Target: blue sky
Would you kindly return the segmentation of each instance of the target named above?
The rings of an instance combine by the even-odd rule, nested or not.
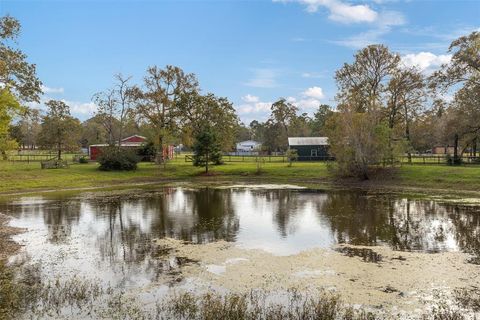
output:
[[[242,120],[247,123],[254,119],[266,120],[271,102],[282,96],[297,104],[303,111],[311,113],[320,102],[334,105],[335,88],[334,72],[346,62],[351,62],[355,51],[368,44],[383,43],[402,55],[405,63],[418,66],[427,73],[448,60],[447,48],[450,42],[459,36],[480,28],[480,0],[464,1],[423,1],[377,0],[373,1],[317,0],[173,1],[116,1],[110,0],[88,1],[61,0],[57,1],[0,0],[0,15],[9,14],[19,19],[24,27],[18,43],[31,62],[37,64],[38,74],[45,86],[44,100],[51,98],[66,100],[71,106],[74,114],[83,120],[93,115],[96,106],[90,101],[93,94],[111,86],[114,74],[119,72],[133,76],[134,81],[140,82],[148,66],[173,64],[197,75],[203,92],[209,92],[228,97],[235,105]]]

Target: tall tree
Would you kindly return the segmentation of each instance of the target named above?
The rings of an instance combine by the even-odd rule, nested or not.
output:
[[[452,42],[448,51],[453,55],[450,63],[443,65],[441,69],[433,74],[431,78],[431,86],[442,90],[446,90],[459,83],[469,83],[472,85],[480,85],[480,32],[476,31],[468,35],[460,37]]]
[[[70,107],[62,101],[55,100],[51,100],[45,103],[48,108],[47,113],[43,120],[39,139],[42,146],[56,150],[58,160],[61,160],[62,151],[67,150],[73,150],[78,148],[81,129],[80,121],[70,115]]]
[[[337,163],[342,174],[350,173],[364,179],[368,179],[368,171],[370,167],[393,157],[403,145],[398,138],[393,137],[393,128],[401,122],[402,111],[409,122],[409,98],[413,100],[413,96],[408,91],[417,84],[417,74],[413,70],[407,71],[402,69],[399,55],[392,53],[384,45],[371,45],[357,52],[354,62],[350,64],[346,64],[336,72],[335,78],[339,89],[337,96],[339,112],[330,123],[330,136],[331,151],[337,159]]]
[[[165,69],[161,69],[156,66],[151,67],[147,69],[147,74],[144,79],[143,87],[136,90],[136,114],[150,125],[154,132],[157,151],[156,163],[160,163],[164,162],[162,151],[167,138],[175,133],[178,129],[181,116],[181,109],[178,103],[181,96],[185,94],[191,94],[199,90],[198,86],[198,82],[194,74],[188,74],[178,67],[168,65]]]
[[[187,138],[185,142],[191,141],[190,137],[195,137],[204,130],[204,128],[209,127],[216,132],[222,150],[226,151],[232,149],[235,139],[239,123],[239,121],[232,103],[226,98],[217,97],[210,93],[206,95],[201,95],[196,92],[184,94],[178,102],[180,116],[180,125],[184,133],[184,137]]]
[[[393,71],[391,78],[386,89],[388,96],[386,103],[385,115],[388,126],[392,132],[396,126],[404,132],[403,137],[407,144],[408,158],[411,162],[411,142],[410,129],[412,120],[416,118],[421,112],[424,106],[426,99],[426,86],[424,77],[420,71],[415,68],[403,68],[399,67]]]
[[[42,82],[37,78],[36,71],[36,66],[27,62],[27,56],[19,49],[14,47],[21,30],[21,25],[18,20],[10,16],[5,16],[0,18],[0,84],[4,87],[8,88],[18,101],[23,102],[30,102],[32,101],[39,102],[42,91],[41,88]]]
[[[356,53],[354,62],[351,64],[345,63],[342,68],[336,71],[335,79],[339,90],[337,97],[340,103],[348,101],[349,107],[357,112],[374,112],[386,106],[386,91],[390,77],[398,67],[400,62],[399,55],[391,53],[388,48],[382,45],[370,45]]]
[[[23,148],[35,149],[37,145],[37,138],[40,131],[40,125],[41,119],[40,110],[36,109],[27,109],[24,114],[20,117],[20,120],[16,123],[14,132],[16,132],[15,136],[11,135],[17,140],[17,142],[21,144]]]
[[[4,88],[0,90],[0,152],[4,160],[8,159],[7,158],[7,151],[11,150],[17,147],[17,144],[15,140],[11,138],[9,130],[11,125],[12,119],[17,115],[24,111],[24,110],[16,99],[8,89]]]
[[[293,124],[297,118],[298,107],[282,98],[272,104],[271,109],[271,114],[266,124],[267,124],[268,130],[265,143],[270,147],[271,151],[286,151],[288,147],[288,137],[290,133],[289,129]]]
[[[450,90],[457,90],[455,96],[455,100],[451,106],[452,108],[451,113],[457,112],[457,115],[451,116],[450,129],[453,137],[454,147],[454,163],[459,163],[458,146],[460,140],[466,137],[470,137],[470,141],[466,141],[466,145],[471,144],[476,146],[480,126],[478,123],[474,124],[469,120],[477,117],[475,107],[478,102],[472,101],[471,97],[477,97],[480,86],[480,32],[476,31],[468,35],[453,41],[449,48],[449,52],[453,54],[450,63],[443,65],[441,69],[433,74],[430,79],[430,86],[434,91],[439,90],[444,93]],[[469,119],[463,117],[467,114],[471,115]]]
[[[87,147],[88,145],[106,143],[108,134],[104,125],[104,120],[101,115],[97,115],[87,120],[82,123],[82,131],[80,141],[83,147]]]
[[[312,135],[317,136],[322,136],[326,135],[326,123],[330,116],[331,117],[333,113],[332,109],[329,105],[323,104],[318,107],[318,108],[316,112],[315,112],[311,121],[310,124],[312,132]]]

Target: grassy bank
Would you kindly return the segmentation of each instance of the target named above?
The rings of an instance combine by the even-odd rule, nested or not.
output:
[[[114,186],[148,182],[187,181],[203,182],[220,181],[258,181],[264,183],[272,182],[281,183],[300,183],[310,185],[336,186],[338,185],[371,188],[402,189],[439,190],[458,192],[464,191],[469,192],[480,190],[480,166],[471,166],[453,167],[442,165],[406,165],[396,168],[391,172],[374,177],[370,180],[361,182],[353,179],[342,180],[336,179],[329,171],[325,162],[299,162],[290,167],[284,162],[268,162],[263,164],[260,175],[255,162],[229,162],[223,165],[213,167],[212,175],[207,177],[203,175],[203,169],[192,166],[191,162],[185,162],[182,158],[168,163],[166,168],[149,163],[141,163],[137,171],[127,172],[107,172],[99,171],[97,163],[81,164],[72,164],[69,169],[58,169],[42,170],[39,163],[18,163],[0,162],[0,193],[9,193],[29,191],[52,190]]]

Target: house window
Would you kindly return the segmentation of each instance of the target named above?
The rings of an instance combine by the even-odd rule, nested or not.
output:
[[[317,157],[317,149],[311,149],[311,156],[313,157]]]

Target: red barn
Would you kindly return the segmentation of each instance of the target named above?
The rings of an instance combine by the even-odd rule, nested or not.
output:
[[[119,145],[123,148],[140,148],[143,144],[147,142],[147,138],[139,135],[134,135],[125,138],[121,140],[121,145]],[[102,149],[108,146],[108,144],[96,144],[94,145],[90,145],[89,147],[89,151],[90,159],[93,160],[97,160],[98,157]]]

